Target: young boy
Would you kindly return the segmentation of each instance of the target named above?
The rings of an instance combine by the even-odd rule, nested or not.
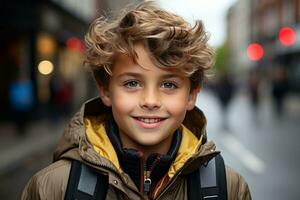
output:
[[[200,89],[204,74],[213,64],[213,51],[207,44],[208,37],[200,21],[193,28],[180,17],[158,7],[152,2],[144,2],[113,21],[109,22],[102,18],[96,19],[92,24],[86,36],[86,43],[87,47],[85,64],[91,68],[100,93],[100,98],[93,99],[84,104],[80,111],[75,115],[65,132],[54,155],[54,163],[37,173],[29,182],[23,192],[22,199],[64,199],[67,189],[72,160],[76,160],[83,164],[108,177],[108,189],[106,193],[106,199],[128,199],[132,200],[147,199],[188,199],[187,177],[218,154],[212,141],[206,143],[205,128],[206,121],[203,114],[195,105],[197,95]],[[227,189],[228,199],[233,200],[251,199],[248,187],[244,179],[230,168],[226,167]]]

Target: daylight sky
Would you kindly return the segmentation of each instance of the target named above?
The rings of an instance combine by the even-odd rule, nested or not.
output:
[[[217,47],[223,43],[226,35],[226,15],[228,8],[236,2],[236,0],[158,0],[159,4],[164,8],[171,11],[175,12],[183,17],[192,24],[195,20],[200,19],[203,21],[206,29],[211,35],[209,42],[212,46]]]

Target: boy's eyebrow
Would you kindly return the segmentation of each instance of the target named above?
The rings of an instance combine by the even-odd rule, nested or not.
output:
[[[120,78],[124,76],[130,76],[137,77],[141,77],[143,76],[139,73],[130,72],[126,72],[126,73],[119,74],[116,78]]]
[[[119,74],[116,78],[120,78],[124,76],[129,76],[136,77],[140,78],[144,76],[143,75],[139,73],[130,72],[126,72],[126,73]],[[181,75],[171,73],[169,74],[165,74],[160,77],[164,79],[171,78],[176,78],[183,79],[183,77],[179,76]]]

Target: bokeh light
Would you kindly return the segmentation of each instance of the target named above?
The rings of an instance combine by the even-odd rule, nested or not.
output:
[[[279,33],[278,38],[281,44],[285,46],[289,46],[294,44],[296,40],[296,34],[294,30],[292,28],[288,27],[284,27],[280,29]]]
[[[257,61],[261,59],[262,59],[262,58],[264,54],[264,50],[262,46],[263,45],[261,45],[257,43],[252,43],[248,46],[247,51],[247,55],[249,59],[253,61]]]
[[[54,67],[52,63],[53,62],[47,61],[49,60],[43,60],[45,61],[41,61],[38,66],[38,70],[41,74],[46,75],[48,75],[52,73],[53,71]]]

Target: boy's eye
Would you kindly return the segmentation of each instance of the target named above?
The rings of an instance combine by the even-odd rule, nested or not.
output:
[[[169,82],[164,82],[162,85],[163,88],[168,89],[175,89],[179,87],[174,83],[170,82]]]
[[[132,80],[125,82],[124,86],[128,88],[135,88],[140,86],[139,82],[135,80]]]

